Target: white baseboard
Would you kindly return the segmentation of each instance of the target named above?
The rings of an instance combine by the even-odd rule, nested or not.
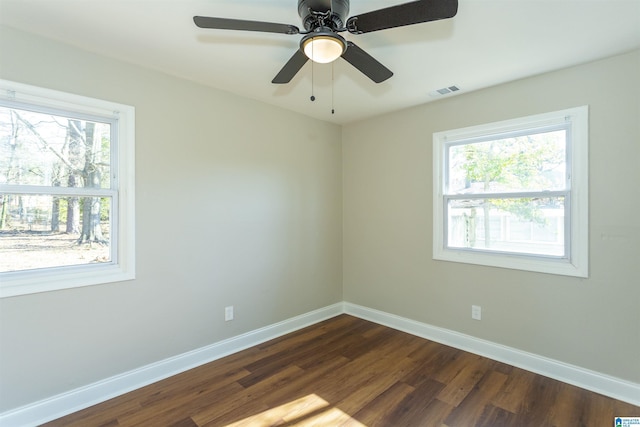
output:
[[[629,403],[640,406],[640,384],[634,383],[586,369],[513,348],[452,331],[380,311],[345,302],[344,307],[345,313],[421,337],[498,361],[576,386]]]
[[[0,414],[0,426],[13,427],[25,427],[36,426],[86,408],[193,368],[311,325],[343,313],[343,303],[338,303],[228,339],[167,359],[76,389]]]
[[[329,306],[167,359],[13,410],[0,414],[0,427],[36,426],[102,402],[193,368],[344,313],[492,359],[639,406],[640,402],[640,385],[544,357],[395,315],[346,302]]]

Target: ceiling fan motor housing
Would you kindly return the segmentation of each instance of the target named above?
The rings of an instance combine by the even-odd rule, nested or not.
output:
[[[323,14],[330,11],[329,22],[323,22],[324,26],[327,26],[334,30],[345,27],[346,20],[349,12],[349,0],[298,0],[298,12],[302,20],[304,27],[307,31],[311,31],[319,26],[318,19],[312,12],[315,12]]]

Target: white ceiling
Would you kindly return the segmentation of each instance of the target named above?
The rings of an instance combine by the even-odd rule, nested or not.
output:
[[[394,77],[380,84],[375,84],[342,59],[326,66],[308,62],[288,85],[272,85],[271,80],[296,50],[301,36],[248,32],[200,29],[193,24],[192,16],[199,15],[284,23],[302,27],[294,0],[0,0],[0,23],[67,43],[94,52],[144,66],[331,122],[344,123],[439,99],[428,94],[436,89],[457,84],[463,93],[640,48],[640,0],[459,0],[458,14],[452,19],[357,35],[342,33],[394,72]],[[406,2],[401,0],[351,0],[350,16]],[[335,115],[331,115],[332,93]],[[312,90],[317,100],[310,101]]]

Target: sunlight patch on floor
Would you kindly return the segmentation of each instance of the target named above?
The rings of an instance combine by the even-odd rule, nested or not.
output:
[[[341,410],[335,407],[331,407],[297,422],[293,422],[291,426],[307,427],[314,426],[340,426],[347,425],[350,427],[367,427],[367,426],[357,421]]]
[[[227,425],[226,427],[263,427],[276,425],[280,422],[286,423],[287,426],[333,426],[340,425],[347,422],[350,427],[368,427],[352,419],[349,415],[337,408],[333,407],[326,401],[315,394],[310,394],[301,398]]]

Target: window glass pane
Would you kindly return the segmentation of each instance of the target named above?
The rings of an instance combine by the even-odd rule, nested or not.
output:
[[[554,197],[550,198],[523,198],[449,200],[448,207],[448,247],[465,248],[487,251],[509,252],[564,257],[564,228],[565,202],[564,197]]]
[[[453,145],[448,148],[448,194],[520,192],[526,191],[561,190],[566,189],[566,130],[555,131],[459,145]]]
[[[102,123],[55,115],[33,112],[14,108],[0,107],[0,184],[106,188],[110,187],[110,144],[111,124]]]
[[[0,272],[27,270],[40,268],[111,262],[110,242],[111,198],[83,197],[58,197],[47,195],[0,194]]]

